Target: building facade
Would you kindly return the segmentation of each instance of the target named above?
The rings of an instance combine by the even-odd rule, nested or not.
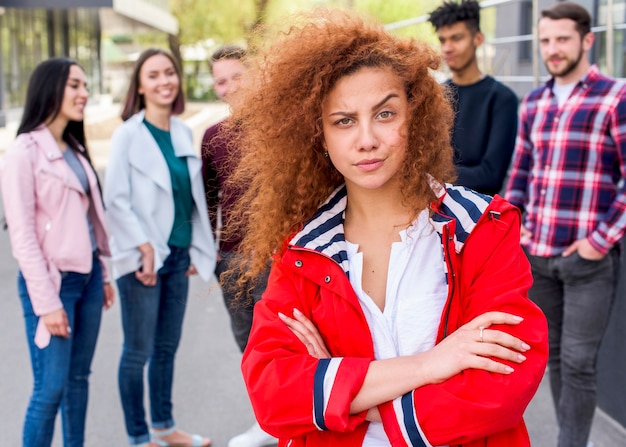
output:
[[[125,67],[124,75],[132,63],[133,53],[140,51],[141,47],[156,43],[167,44],[167,35],[178,33],[178,22],[169,12],[168,0],[0,0],[0,128],[17,119],[20,115],[30,73],[39,62],[51,57],[69,57],[76,60],[85,70],[92,99],[121,89],[120,85],[111,85],[120,79],[107,71],[109,64],[117,75],[120,67]]]
[[[501,80],[506,83],[521,97],[548,77],[547,70],[533,46],[533,27],[540,11],[555,3],[555,0],[516,0],[483,2],[495,10],[495,36],[487,40],[486,44],[491,47],[494,57],[491,65],[498,71],[494,74]],[[619,78],[626,77],[625,57],[626,45],[624,34],[626,27],[626,0],[580,0],[576,1],[591,12],[593,20],[592,29],[596,37],[591,56],[592,62],[597,64],[603,73]],[[533,4],[537,7],[536,15],[533,15]]]

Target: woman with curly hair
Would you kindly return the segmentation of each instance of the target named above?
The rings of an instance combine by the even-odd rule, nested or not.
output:
[[[395,38],[379,26],[335,10],[304,18],[255,54],[231,122],[241,130],[237,145],[245,151],[232,181],[246,186],[239,208],[242,242],[241,285],[257,276],[272,258],[272,269],[265,294],[255,308],[253,326],[241,366],[257,420],[263,428],[288,446],[451,446],[530,446],[522,415],[541,381],[547,358],[547,326],[541,311],[526,297],[532,281],[529,265],[519,245],[520,212],[500,197],[487,196],[449,184],[454,174],[449,136],[452,115],[448,100],[429,71],[438,67],[439,57],[423,43]]]

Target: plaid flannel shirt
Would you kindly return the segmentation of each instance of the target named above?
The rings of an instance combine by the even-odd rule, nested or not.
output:
[[[603,75],[594,64],[575,87],[567,101],[560,108],[552,89],[554,79],[528,94],[521,106],[518,133],[511,174],[505,198],[525,212],[523,224],[532,234],[530,240],[522,241],[532,255],[548,257],[560,254],[574,241],[586,238],[595,249],[606,254],[621,238],[626,227],[626,187],[623,180],[626,176],[626,85]]]

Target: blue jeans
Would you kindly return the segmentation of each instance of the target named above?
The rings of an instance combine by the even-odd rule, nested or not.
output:
[[[542,309],[547,318],[549,330],[549,379],[559,427],[558,447],[586,447],[596,406],[596,366],[599,348],[607,326],[614,297],[619,267],[619,252],[615,248],[601,260],[593,261],[583,259],[576,253],[569,256],[541,257],[529,255],[534,281],[528,296]]]
[[[174,426],[171,397],[175,355],[180,341],[189,285],[188,279],[185,274],[190,265],[189,249],[185,248],[170,247],[171,252],[158,272],[156,286],[147,287],[137,280],[133,272],[116,279],[120,296],[124,342],[118,374],[118,383],[128,437],[130,445],[136,445],[150,441],[150,437],[144,409],[144,367],[149,361],[148,380],[152,427],[159,429],[166,429]]]
[[[49,345],[41,350],[34,343],[35,333],[39,318],[34,314],[24,278],[20,271],[17,278],[18,292],[23,308],[34,380],[34,385],[26,413],[23,431],[23,447],[43,447],[50,446],[53,436],[54,425],[57,412],[61,408],[64,447],[83,447],[88,395],[88,380],[101,320],[104,298],[101,264],[98,257],[94,256],[92,273],[84,274],[63,271],[60,296],[71,330],[70,338],[52,336]]]

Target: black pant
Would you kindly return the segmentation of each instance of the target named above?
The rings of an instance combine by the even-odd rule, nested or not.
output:
[[[246,293],[237,296],[239,290],[237,284],[237,276],[230,277],[226,285],[220,277],[222,273],[230,269],[238,260],[234,253],[226,252],[220,252],[221,259],[216,266],[215,273],[221,284],[223,297],[225,305],[230,315],[232,331],[239,348],[243,352],[247,344],[252,324],[253,316],[253,310],[255,303],[260,300],[265,290],[269,273],[269,268],[264,272],[260,276],[251,290],[246,286]]]
[[[529,297],[542,309],[548,320],[550,354],[548,363],[551,389],[559,427],[558,447],[586,447],[596,406],[596,365],[599,348],[609,320],[619,269],[619,251],[614,249],[602,260],[592,261],[581,258],[576,252],[568,256],[539,257],[527,254],[532,268],[534,283],[529,292]]]

